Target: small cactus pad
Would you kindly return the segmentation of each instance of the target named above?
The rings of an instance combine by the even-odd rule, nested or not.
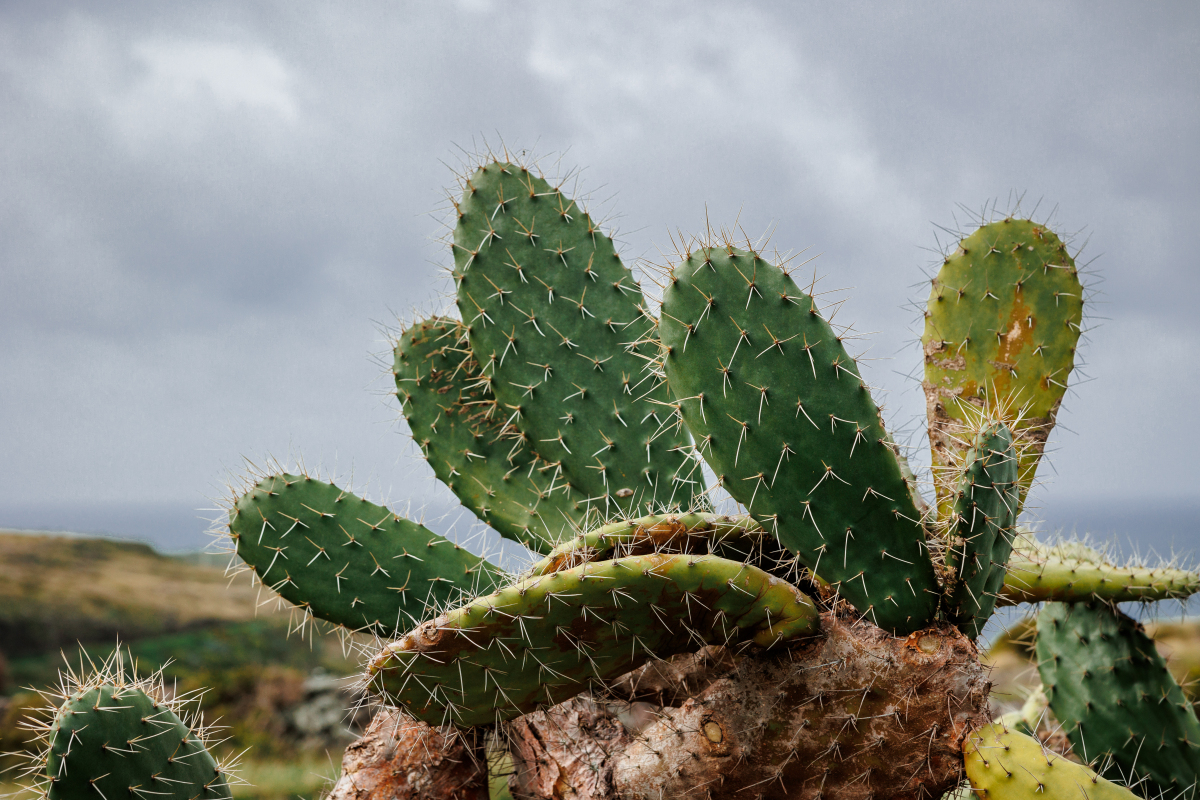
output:
[[[977,797],[993,800],[1040,800],[1052,798],[1067,800],[1136,800],[1136,796],[1127,789],[1100,777],[1090,769],[1044,748],[1038,740],[997,723],[992,723],[966,736],[963,749],[966,774]]]
[[[951,588],[947,605],[947,618],[972,639],[976,638],[993,612],[998,592],[1002,587],[1015,535],[1015,524],[1018,510],[1017,459],[1010,431],[1004,423],[996,422],[984,427],[976,436],[960,473],[949,525],[950,545],[946,556]]]
[[[814,632],[819,618],[811,602],[794,587],[755,568],[713,556],[651,554],[590,563],[555,573],[528,578],[423,624],[379,653],[368,668],[368,688],[428,724],[478,725],[519,716],[542,704],[552,707],[585,689],[589,682],[613,679],[654,657],[663,658],[710,644],[723,644],[749,639],[762,646]]]
[[[521,438],[504,437],[504,416],[470,353],[463,326],[456,319],[438,318],[416,322],[401,333],[394,348],[394,373],[398,396],[409,427],[438,478],[448,486],[465,506],[504,537],[517,541],[537,552],[546,552],[585,524],[587,498],[558,478],[559,466],[539,459]]]
[[[747,515],[732,516],[698,512],[682,515],[653,515],[631,520],[614,522],[580,535],[556,548],[530,569],[530,576],[550,574],[586,563],[628,556],[655,553],[680,553],[713,554],[726,559],[750,564],[781,578],[790,579],[795,571],[791,553],[780,547],[774,536],[766,533],[756,520]]]
[[[925,532],[873,399],[837,334],[818,313],[814,303],[783,270],[749,251],[726,246],[697,248],[672,270],[664,295],[660,328],[667,379],[700,451],[730,493],[812,571],[829,582],[868,619],[899,634],[919,629],[932,618],[940,592],[925,541]]]
[[[40,693],[50,704],[45,717],[32,725],[43,751],[29,757],[24,776],[28,788],[51,800],[123,799],[139,800],[228,800],[231,796],[230,783],[236,779],[225,764],[218,762],[208,749],[208,730],[198,716],[186,713],[198,698],[182,696],[164,686],[161,670],[147,677],[134,679],[120,647],[98,667],[93,663],[90,672],[60,672],[60,686]]]
[[[479,168],[465,182],[453,239],[458,307],[468,326],[470,346],[484,375],[492,378],[492,391],[516,427],[546,462],[563,464],[563,476],[572,487],[598,501],[603,516],[616,510],[690,508],[702,488],[698,466],[683,451],[689,441],[663,403],[668,395],[646,366],[656,352],[641,290],[616,253],[612,242],[577,204],[528,168],[494,161]]]
[[[1058,236],[1041,224],[1008,217],[982,227],[961,241],[957,251],[946,258],[931,287],[922,340],[925,362],[924,385],[934,469],[952,465],[956,460],[950,450],[964,450],[970,445],[956,435],[971,416],[964,403],[983,408],[1013,407],[1021,410],[1021,423],[1013,433],[1019,437],[1021,500],[1032,482],[1072,370],[1082,321],[1083,291],[1074,261]],[[947,502],[954,487],[938,484],[939,505]]]
[[[1020,709],[1014,710],[994,720],[1000,725],[1028,735],[1034,735],[1045,720],[1049,702],[1042,685],[1040,684],[1033,689]]]
[[[1114,772],[1130,783],[1147,779],[1170,796],[1176,796],[1200,781],[1200,720],[1153,643],[1139,624],[1108,604],[1096,602],[1074,604],[1046,603],[1038,615],[1036,648],[1039,672],[1054,716],[1063,724],[1075,753],[1092,762],[1111,756]]]
[[[1184,599],[1200,591],[1200,572],[1162,565],[1152,566],[1137,564],[1115,565],[1102,552],[1080,542],[1039,543],[1027,533],[1018,537],[997,602],[998,606],[1048,601],[1076,602],[1097,599],[1113,602],[1154,601],[1165,599]]]
[[[230,513],[229,529],[240,558],[252,568],[262,582],[293,604],[322,619],[353,629],[368,629],[384,635],[394,635],[422,619],[429,610],[439,610],[479,591],[492,591],[504,572],[428,529],[338,487],[306,476],[282,473],[264,477],[237,499]]]

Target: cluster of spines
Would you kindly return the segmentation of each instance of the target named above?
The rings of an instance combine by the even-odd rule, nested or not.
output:
[[[185,800],[230,800],[232,785],[237,783],[236,760],[218,761],[209,750],[221,743],[210,740],[216,729],[205,725],[200,714],[190,709],[199,699],[199,693],[181,694],[165,689],[161,669],[146,677],[137,677],[137,666],[118,648],[106,660],[60,671],[59,687],[40,692],[47,704],[41,715],[24,724],[34,732],[41,751],[31,755],[18,780],[46,800],[114,800],[118,798]]]
[[[921,517],[869,389],[839,336],[818,312],[814,298],[801,290],[781,267],[727,241],[702,244],[686,253],[667,275],[660,324],[663,369],[687,427],[696,439],[696,448],[716,473],[724,488],[808,567],[831,584],[868,619],[893,632],[906,633],[924,626],[934,616],[939,592]]]

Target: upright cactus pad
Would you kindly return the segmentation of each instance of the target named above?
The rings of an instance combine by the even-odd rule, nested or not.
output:
[[[401,632],[427,616],[479,591],[490,591],[505,575],[500,569],[418,524],[333,485],[306,476],[283,473],[264,477],[235,501],[229,515],[229,531],[241,559],[252,568],[262,582],[290,602],[322,619],[353,629],[367,629],[387,636]]]
[[[1021,423],[1013,433],[1019,438],[1021,498],[1031,484],[1073,368],[1082,319],[1083,291],[1075,264],[1062,240],[1045,226],[1026,220],[1008,218],[984,226],[962,240],[956,252],[947,257],[933,282],[926,312],[922,342],[925,359],[925,391],[934,469],[951,466],[956,460],[950,450],[964,451],[971,444],[959,434],[971,413],[964,404],[993,409],[1010,407],[1022,410]],[[939,502],[946,503],[953,488],[939,481]]]
[[[726,246],[696,249],[672,270],[665,290],[660,327],[667,380],[699,449],[729,492],[812,571],[829,582],[867,618],[893,632],[906,633],[921,628],[932,618],[940,591],[925,542],[925,532],[874,400],[837,334],[816,310],[815,304],[783,270],[749,251]]]
[[[586,522],[587,499],[559,477],[560,466],[538,458],[521,438],[505,437],[504,412],[497,404],[468,347],[465,328],[456,319],[437,318],[413,324],[401,333],[394,349],[394,373],[398,396],[410,429],[438,478],[448,486],[466,507],[502,535],[543,553],[571,536]]]
[[[1017,460],[1010,431],[1003,422],[995,422],[983,428],[974,439],[972,448],[967,452],[953,501],[953,514],[948,521],[950,542],[947,557],[948,576],[951,588],[947,602],[948,620],[959,627],[971,638],[976,638],[991,615],[1004,580],[1015,535],[1015,524],[1018,511]]]
[[[1096,602],[1084,604],[1046,603],[1037,619],[1037,646],[1038,667],[1052,711],[1063,725],[1078,755],[1093,762],[1111,755],[1115,772],[1131,783],[1147,779],[1171,797],[1193,788],[1200,779],[1200,721],[1152,642],[1138,623],[1108,605]]]
[[[1136,800],[1136,796],[1127,789],[1099,776],[1090,769],[1046,750],[1038,740],[998,723],[992,723],[967,736],[964,742],[965,771],[976,796],[990,800],[1040,800],[1052,798],[1067,800]]]
[[[646,338],[654,324],[646,315],[642,292],[614,250],[613,243],[577,204],[528,168],[494,161],[481,167],[466,180],[453,237],[458,308],[468,327],[470,346],[505,413],[544,461],[563,464],[564,478],[573,488],[598,501],[603,515],[640,508],[691,507],[695,496],[703,491],[697,466],[684,452],[688,440],[665,405],[666,391],[646,368],[656,349]]]
[[[370,663],[368,688],[429,724],[478,725],[519,716],[542,704],[550,707],[579,693],[592,681],[612,679],[637,667],[652,657],[664,658],[704,646],[750,640],[763,646],[816,631],[818,613],[808,599],[792,586],[753,567],[710,556],[654,554],[591,563],[545,575],[531,577],[425,623],[387,647]]]
[[[1200,591],[1200,572],[1173,567],[1165,564],[1155,565],[1140,563],[1115,564],[1102,552],[1081,542],[1066,541],[1049,544],[1040,543],[1026,532],[1017,539],[997,602],[1001,606],[1048,601],[1076,602],[1097,599],[1116,603],[1186,598]]]
[[[127,677],[119,649],[96,673],[82,677],[67,675],[50,718],[38,734],[45,748],[27,771],[33,789],[39,789],[51,800],[84,800],[88,798],[139,798],[143,800],[229,800],[231,773],[207,750],[206,731],[198,719],[189,719],[178,699],[164,689],[160,673],[140,680]]]

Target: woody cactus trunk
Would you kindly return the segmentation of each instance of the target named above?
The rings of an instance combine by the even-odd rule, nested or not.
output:
[[[926,503],[845,341],[784,265],[720,235],[691,242],[661,274],[662,306],[654,309],[607,235],[583,208],[528,166],[488,157],[462,179],[452,240],[457,315],[415,320],[397,336],[393,355],[397,396],[413,436],[436,474],[481,521],[541,559],[515,575],[420,525],[316,477],[282,471],[254,475],[232,501],[227,528],[239,555],[264,584],[311,616],[381,637],[365,668],[364,685],[384,708],[369,736],[349,751],[335,797],[484,797],[489,791],[538,798],[939,798],[967,780],[979,795],[994,798],[1172,796],[1193,791],[1200,768],[1200,726],[1144,635],[1114,604],[1185,597],[1199,588],[1200,575],[1165,565],[1113,564],[1083,546],[1038,542],[1016,524],[1072,370],[1085,301],[1077,269],[1064,243],[1046,226],[1016,216],[989,222],[963,238],[933,280],[922,338],[936,499]],[[1048,753],[1018,725],[993,721],[975,639],[998,605],[1046,602],[1037,647],[1049,704],[1076,744],[1075,758]],[[720,486],[742,513],[718,515],[711,500]]]

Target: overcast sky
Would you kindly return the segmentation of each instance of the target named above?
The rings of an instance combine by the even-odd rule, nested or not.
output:
[[[1052,441],[1054,469],[1033,499],[1047,508],[1200,507],[1192,413],[1200,387],[1197,235],[1200,225],[1200,6],[1194,3],[588,3],[271,3],[5,3],[0,8],[0,524],[133,532],[136,514],[172,529],[153,537],[183,545],[202,541],[199,514],[246,459],[302,457],[381,500],[444,509],[451,505],[410,447],[378,356],[388,348],[381,328],[446,305],[448,250],[439,240],[451,169],[485,144],[544,155],[547,168],[582,168],[581,187],[616,230],[630,265],[670,249],[670,233],[735,222],[783,250],[810,249],[826,289],[848,288],[838,320],[870,333],[868,376],[882,391],[890,421],[919,440],[924,403],[916,381],[919,285],[934,256],[936,225],[965,227],[983,207],[1011,208],[1013,197],[1081,246],[1098,293],[1085,352],[1089,383],[1077,374]],[[1190,517],[1183,538],[1200,537]]]

